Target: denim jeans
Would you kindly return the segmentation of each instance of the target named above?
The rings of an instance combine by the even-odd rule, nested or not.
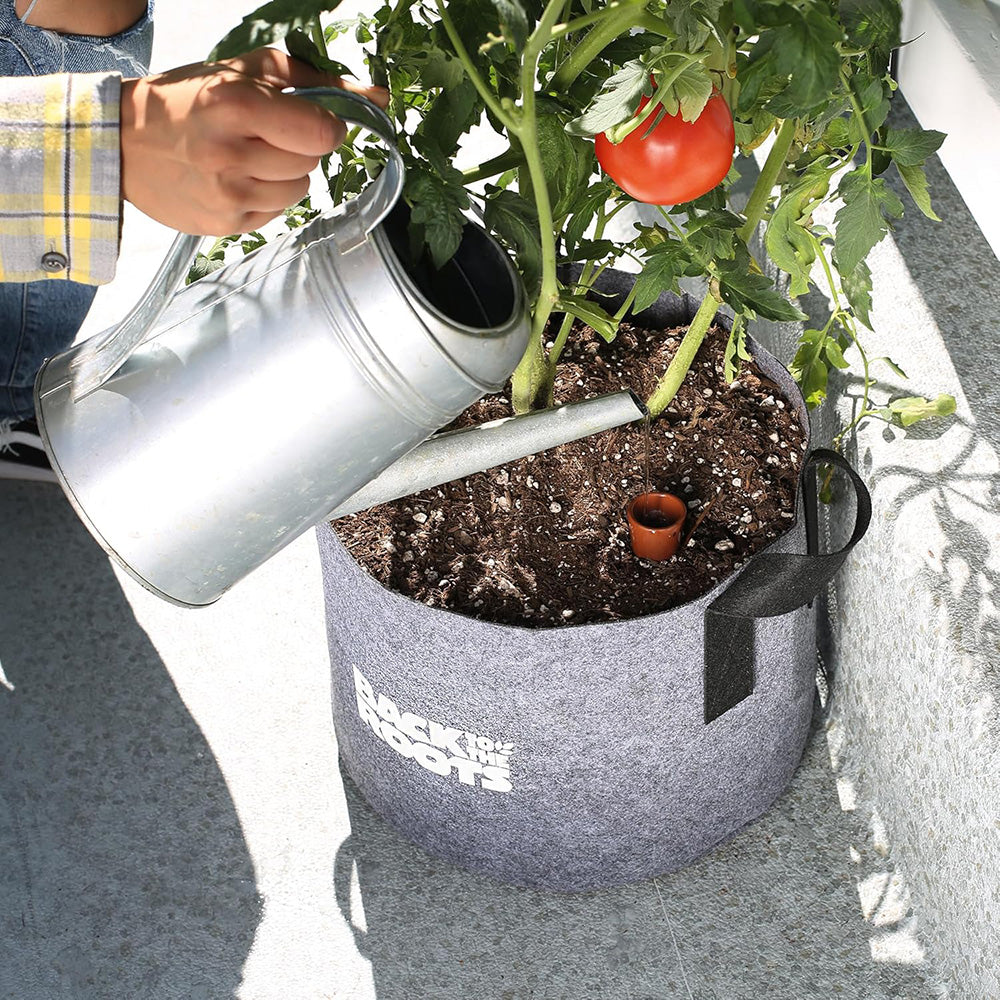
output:
[[[96,287],[65,280],[49,279],[24,283],[0,283],[0,421],[24,419],[33,415],[33,382],[43,361],[69,347],[83,322],[96,293]],[[0,0],[0,76],[43,75],[64,72],[119,72],[125,78],[146,75],[152,47],[152,0],[145,15],[134,25],[118,35],[107,37],[63,35],[22,23],[15,11],[14,0]],[[2,83],[0,79],[0,102],[2,98]]]

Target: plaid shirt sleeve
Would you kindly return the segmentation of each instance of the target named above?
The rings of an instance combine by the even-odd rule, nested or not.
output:
[[[119,126],[121,77],[117,74],[99,73],[0,78],[0,281],[70,280],[93,285],[108,283],[114,275],[119,246],[120,206],[120,167]]]

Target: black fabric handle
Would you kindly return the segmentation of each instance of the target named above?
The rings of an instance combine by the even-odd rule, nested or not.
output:
[[[706,725],[752,694],[755,682],[754,619],[784,615],[810,602],[839,570],[849,553],[867,531],[871,517],[871,500],[866,486],[852,466],[841,455],[826,449],[815,449],[804,464],[802,482],[808,553],[764,553],[755,557],[725,591],[710,604],[705,613],[704,656],[704,711]],[[847,474],[856,494],[856,520],[851,538],[841,550],[826,554],[818,553],[818,515],[816,482],[810,467],[820,463],[836,466]]]

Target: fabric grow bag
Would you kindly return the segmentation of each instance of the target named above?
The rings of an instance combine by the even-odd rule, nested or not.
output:
[[[814,608],[808,603],[868,526],[865,488],[851,470],[858,497],[858,529],[846,548],[829,556],[808,555],[802,488],[792,528],[715,589],[682,607],[633,620],[553,628],[526,628],[494,624],[426,606],[386,589],[354,561],[328,524],[318,528],[332,671],[333,716],[343,765],[371,805],[408,838],[438,857],[511,883],[569,891],[630,882],[682,867],[764,812],[786,786],[802,756],[812,717],[816,660]],[[665,295],[637,320],[652,328],[687,324],[698,305],[691,298]],[[752,340],[750,350],[763,372],[781,387],[808,429],[804,402],[788,371]]]

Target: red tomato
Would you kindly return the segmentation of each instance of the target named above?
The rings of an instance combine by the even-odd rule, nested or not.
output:
[[[727,174],[734,157],[735,137],[732,115],[723,95],[714,93],[695,122],[686,122],[678,115],[664,114],[656,128],[647,136],[648,122],[631,133],[618,145],[611,144],[605,132],[595,137],[595,152],[600,165],[622,190],[641,202],[660,205],[680,204],[701,196],[719,184]],[[641,97],[639,108],[645,106],[649,98]]]

